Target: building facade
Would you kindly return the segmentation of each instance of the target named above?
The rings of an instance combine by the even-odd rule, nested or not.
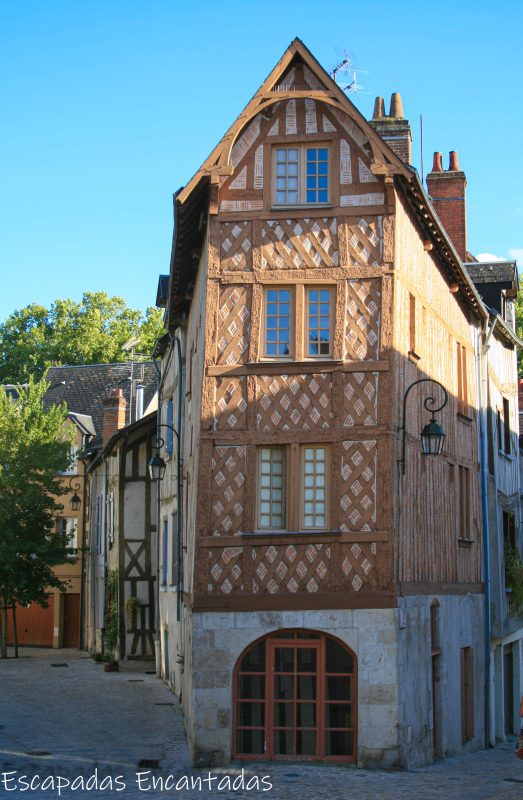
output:
[[[480,384],[476,357],[489,314],[456,249],[409,162],[410,134],[396,95],[387,118],[380,102],[369,124],[299,40],[295,40],[199,171],[175,197],[175,223],[170,278],[160,280],[160,305],[165,305],[168,333],[158,351],[161,365],[160,422],[176,429],[160,494],[160,517],[165,537],[161,566],[166,578],[160,594],[161,664],[163,675],[182,700],[192,757],[197,764],[222,764],[233,758],[337,760],[384,767],[421,765],[439,756],[483,747],[485,736],[485,596],[480,478]],[[423,456],[419,435],[434,410],[446,434],[442,457]]]

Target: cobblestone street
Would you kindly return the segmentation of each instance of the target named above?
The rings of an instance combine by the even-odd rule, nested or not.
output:
[[[511,743],[490,751],[449,759],[426,768],[405,772],[376,772],[340,766],[265,763],[244,765],[236,765],[212,772],[209,790],[209,771],[191,769],[181,714],[177,700],[154,675],[143,672],[106,673],[83,652],[67,650],[58,651],[21,649],[19,660],[0,661],[0,731],[1,797],[58,798],[58,776],[63,779],[60,797],[67,799],[135,798],[188,797],[269,797],[279,800],[311,797],[317,800],[429,800],[515,800],[523,797],[523,761],[516,760]],[[202,781],[201,789],[183,788],[199,777]],[[246,787],[233,792],[227,789],[227,775],[230,783]],[[164,780],[163,790],[153,788],[153,778]],[[28,782],[34,779],[33,788],[26,788],[21,776]]]

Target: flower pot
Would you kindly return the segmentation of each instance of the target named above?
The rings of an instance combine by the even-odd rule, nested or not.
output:
[[[105,662],[103,666],[105,672],[113,672],[118,671],[119,667],[118,662]]]

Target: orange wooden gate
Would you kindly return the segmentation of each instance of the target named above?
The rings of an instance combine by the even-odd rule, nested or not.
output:
[[[16,612],[18,645],[22,645],[45,646],[52,647],[53,641],[54,600],[53,596],[48,596],[48,608],[43,608],[36,603],[32,603],[27,607],[17,606]],[[8,618],[8,627],[7,632],[8,644],[14,645],[14,636],[12,615],[12,611],[9,609]]]

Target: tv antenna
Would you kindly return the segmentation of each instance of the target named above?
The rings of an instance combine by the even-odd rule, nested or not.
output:
[[[339,87],[347,94],[351,91],[355,93],[366,94],[368,93],[363,91],[364,87],[357,81],[357,73],[366,72],[361,70],[356,70],[355,61],[353,57],[347,50],[338,48],[337,49],[339,60],[335,67],[331,70],[330,75]]]

